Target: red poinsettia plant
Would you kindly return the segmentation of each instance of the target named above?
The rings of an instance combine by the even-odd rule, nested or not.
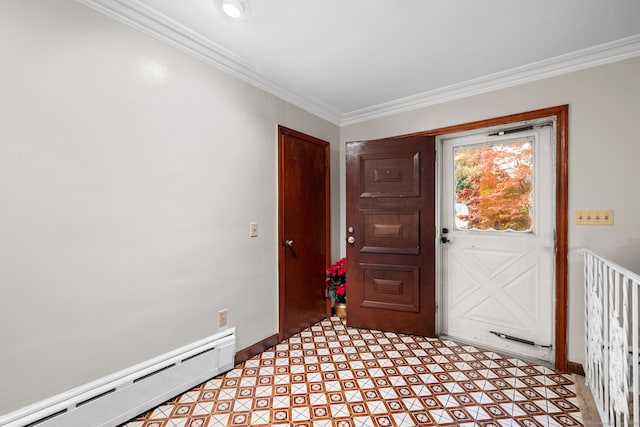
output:
[[[332,299],[336,303],[346,303],[346,258],[343,257],[326,269],[327,280],[327,292],[326,290],[327,297]]]

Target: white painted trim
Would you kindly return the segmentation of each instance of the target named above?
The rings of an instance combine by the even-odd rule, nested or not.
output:
[[[341,125],[348,125],[442,103],[531,82],[568,73],[640,56],[640,34],[633,36],[529,64],[501,72],[463,82],[377,105],[349,112],[342,115]]]
[[[493,74],[399,99],[348,112],[341,112],[320,100],[299,90],[268,78],[262,75],[243,59],[177,22],[147,6],[138,0],[76,0],[81,3],[163,41],[207,62],[223,71],[323,119],[339,126],[348,125],[396,114],[517,85],[635,57],[640,56],[640,34]]]

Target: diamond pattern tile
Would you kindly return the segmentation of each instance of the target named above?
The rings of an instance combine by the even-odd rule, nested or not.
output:
[[[260,426],[305,427],[404,427],[417,426],[530,427],[583,426],[574,385],[570,377],[545,367],[442,338],[428,338],[346,327],[339,318],[329,318],[311,327],[227,372],[126,423],[121,427],[221,427]]]

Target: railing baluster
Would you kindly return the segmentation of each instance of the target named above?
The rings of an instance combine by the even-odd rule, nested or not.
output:
[[[628,352],[629,344],[628,346],[629,338],[629,327],[628,310],[629,306],[628,301],[628,291],[627,278],[619,272],[616,272],[616,285],[621,286],[622,296],[622,326],[624,342],[623,352],[623,356],[625,371],[623,386],[625,399],[629,394],[629,381],[630,377]],[[626,410],[623,412],[625,425],[629,425],[629,415],[628,406],[625,401],[625,406]]]
[[[605,357],[604,328],[606,316],[605,312],[606,308],[605,300],[606,294],[604,287],[604,283],[602,279],[602,265],[594,259],[594,272],[596,293],[595,295],[597,303],[600,308],[599,317],[599,327],[596,332],[598,341],[598,346],[599,356],[597,369],[598,375],[598,390],[599,400],[601,404],[602,411],[601,416],[608,421],[608,404],[605,398],[605,387],[604,368]]]

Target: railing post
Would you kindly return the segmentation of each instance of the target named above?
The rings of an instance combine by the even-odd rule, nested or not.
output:
[[[612,412],[609,385],[610,378],[609,361],[609,322],[611,314],[610,311],[610,296],[611,288],[608,281],[607,266],[600,262],[598,264],[600,271],[599,279],[598,280],[603,289],[603,307],[604,315],[603,319],[602,342],[604,346],[603,351],[603,361],[602,368],[604,376],[603,379],[605,410],[606,423],[611,424],[612,420]]]
[[[639,386],[638,382],[640,381],[639,370],[639,354],[640,350],[639,343],[639,330],[638,319],[639,315],[638,296],[638,287],[640,287],[640,282],[635,282],[631,281],[632,293],[632,363],[631,378],[632,390],[633,412],[633,417],[634,425],[636,426],[640,425],[640,405]]]

